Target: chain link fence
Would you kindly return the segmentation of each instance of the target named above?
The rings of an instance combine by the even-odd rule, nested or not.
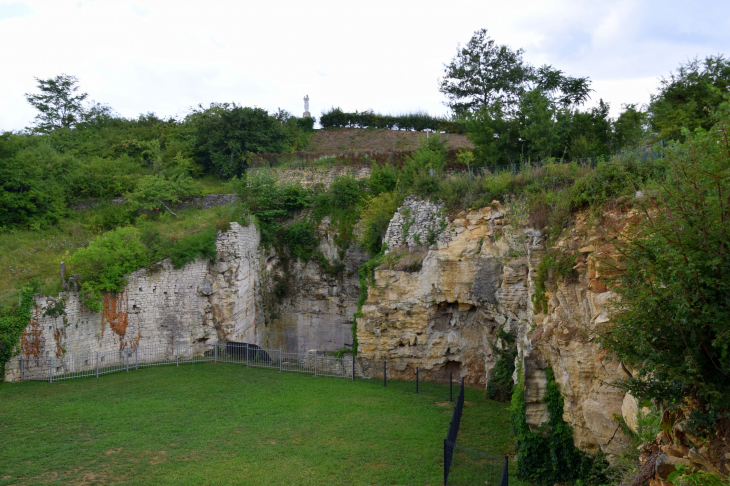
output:
[[[253,344],[236,342],[220,342],[218,343],[194,343],[132,347],[119,350],[82,355],[67,354],[60,357],[38,358],[20,357],[21,381],[46,381],[50,382],[89,377],[98,377],[105,374],[134,370],[146,367],[206,362],[235,363],[251,367],[278,369],[280,371],[306,373],[322,376],[354,379],[355,371],[355,360],[350,355],[338,356],[331,356],[311,351],[304,353],[286,352],[281,349],[266,349]]]

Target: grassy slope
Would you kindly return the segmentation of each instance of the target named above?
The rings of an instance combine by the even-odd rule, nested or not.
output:
[[[306,152],[336,154],[346,152],[400,150],[413,150],[417,149],[421,140],[426,138],[426,134],[422,132],[416,132],[379,129],[352,129],[344,128],[332,130],[319,130],[314,133],[306,148]],[[464,135],[454,134],[441,134],[441,138],[445,141],[447,146],[472,148],[473,144]]]
[[[385,389],[379,381],[349,381],[210,363],[152,369],[54,384],[35,382],[0,384],[0,484],[232,484],[440,484],[442,480],[442,443],[450,419],[451,405],[430,394],[414,395],[412,383],[390,381]],[[482,390],[468,389],[461,436],[464,444],[499,455],[510,452],[508,405],[484,400]]]
[[[97,226],[94,209],[72,214],[55,226],[39,230],[12,230],[0,234],[0,309],[18,302],[19,288],[35,277],[41,284],[40,291],[48,295],[53,295],[62,290],[59,275],[59,261],[66,259],[79,248],[84,246],[103,230]],[[149,215],[143,218],[152,222],[163,235],[180,235],[198,231],[203,225],[226,217],[227,206],[205,210],[191,209],[177,212],[179,219],[167,213],[156,215]],[[72,274],[75,269],[68,267],[66,275]]]

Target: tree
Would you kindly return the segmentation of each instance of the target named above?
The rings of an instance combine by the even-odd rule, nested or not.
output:
[[[505,118],[501,103],[497,102],[488,107],[482,107],[467,117],[466,124],[469,139],[473,142],[475,147],[474,152],[476,159],[490,165],[515,163],[520,161],[522,144],[520,139],[519,126],[518,120]]]
[[[631,148],[636,146],[646,137],[647,129],[648,113],[642,109],[637,109],[636,104],[623,104],[624,110],[613,123],[613,130],[614,144],[615,148]]]
[[[75,76],[62,74],[51,79],[43,80],[39,78],[35,78],[38,83],[38,89],[42,92],[38,94],[25,93],[27,101],[40,112],[35,118],[36,131],[47,133],[57,128],[71,128],[85,119],[85,111],[83,105],[84,100],[88,97],[87,93],[76,94],[79,89],[77,85],[78,81]]]
[[[685,140],[681,128],[687,128],[691,132],[699,126],[707,130],[714,124],[712,115],[730,89],[730,61],[719,55],[706,57],[702,62],[697,58],[680,65],[676,72],[671,72],[668,78],[662,78],[658,94],[652,95],[649,109],[652,127],[660,140]]]
[[[445,73],[440,83],[440,91],[449,98],[447,105],[457,114],[465,114],[498,102],[505,106],[518,99],[524,89],[524,85],[531,73],[531,67],[522,60],[523,49],[513,51],[508,45],[499,45],[487,35],[487,29],[477,30],[465,47],[457,46],[457,54],[449,65],[445,65]]]
[[[666,179],[659,179],[657,188],[646,187],[643,220],[632,230],[629,242],[618,240],[616,244],[622,256],[611,286],[619,296],[611,326],[604,327],[600,336],[602,343],[630,369],[631,375],[623,385],[639,399],[653,399],[673,408],[692,407],[690,426],[712,433],[715,421],[730,413],[730,253],[728,247],[730,231],[730,106],[726,101],[717,112],[715,126],[708,131],[700,128],[694,134],[684,129],[685,144],[673,144],[665,151]]]
[[[562,71],[554,68],[549,65],[544,65],[539,68],[535,69],[530,68],[530,75],[528,79],[534,90],[538,90],[552,103],[558,105],[563,108],[568,108],[581,105],[588,99],[591,91],[589,78],[585,77],[581,77],[577,78],[564,75]]]
[[[194,127],[194,144],[199,162],[209,172],[224,178],[239,177],[243,174],[247,166],[246,158],[249,153],[260,153],[264,152],[279,153],[288,148],[287,132],[281,122],[262,108],[243,107],[233,103],[213,103],[209,108],[194,110],[187,119]]]

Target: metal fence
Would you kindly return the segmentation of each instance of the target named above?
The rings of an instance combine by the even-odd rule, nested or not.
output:
[[[455,485],[490,484],[502,486],[508,486],[508,458],[500,458],[456,444],[463,411],[465,387],[463,377],[444,444],[444,485]]]
[[[280,349],[265,349],[253,344],[233,342],[222,342],[209,344],[197,343],[135,347],[113,351],[96,353],[88,355],[76,355],[68,354],[60,357],[40,358],[20,358],[21,381],[46,381],[50,382],[87,377],[98,377],[105,374],[134,370],[145,367],[204,362],[236,363],[252,367],[269,368],[292,372],[309,373],[318,376],[334,377],[354,379],[355,371],[355,360],[350,356],[333,356],[323,355],[312,351],[304,353],[288,353]]]

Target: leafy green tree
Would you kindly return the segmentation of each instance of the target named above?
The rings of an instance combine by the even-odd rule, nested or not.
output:
[[[475,144],[474,154],[477,160],[489,165],[495,165],[519,162],[522,157],[519,121],[513,118],[508,118],[502,110],[502,104],[498,102],[486,107],[482,107],[467,117],[466,122],[467,137]]]
[[[54,223],[66,213],[67,196],[64,192],[64,183],[69,172],[75,164],[72,158],[61,156],[50,147],[35,140],[10,133],[0,134],[0,228],[43,226]]]
[[[194,127],[193,143],[199,162],[206,171],[224,178],[240,177],[247,167],[247,154],[252,153],[276,153],[283,152],[289,147],[287,133],[282,123],[264,109],[258,108],[243,107],[233,103],[213,103],[209,108],[194,110],[185,121]]]
[[[84,120],[85,114],[83,103],[88,97],[87,93],[76,93],[80,89],[77,85],[78,79],[74,76],[63,74],[51,79],[44,80],[36,77],[40,94],[25,93],[26,100],[40,112],[35,118],[35,129],[40,132],[46,133],[59,128],[71,128]]]
[[[566,136],[570,126],[570,112],[557,106],[542,91],[538,89],[529,92],[524,96],[520,105],[519,117],[520,123],[520,136],[525,142],[526,150],[523,149],[523,154],[534,160],[560,156],[564,148]]]
[[[598,106],[589,109],[585,111],[575,111],[571,113],[569,131],[566,135],[565,155],[569,158],[576,159],[609,155],[612,151],[614,138],[612,121],[609,115],[610,106],[601,99]]]
[[[618,149],[627,148],[633,148],[637,146],[646,138],[647,134],[648,112],[638,108],[636,104],[627,104],[623,106],[623,110],[618,117],[613,123],[613,146]]]
[[[697,58],[680,65],[677,70],[661,80],[658,94],[652,95],[649,110],[651,117],[651,124],[659,139],[667,141],[672,140],[684,140],[682,129],[687,128],[691,132],[699,126],[707,130],[715,123],[711,115],[717,108],[730,88],[730,61],[721,55],[709,56],[702,61]]]
[[[730,253],[727,248],[730,237],[730,108],[727,102],[722,104],[715,117],[716,125],[708,131],[699,128],[694,134],[684,129],[685,143],[672,145],[666,151],[666,180],[659,180],[657,189],[645,191],[644,217],[632,233],[630,241],[616,243],[622,255],[612,286],[619,296],[612,326],[606,327],[601,334],[602,343],[633,371],[623,385],[639,399],[653,399],[673,407],[683,407],[689,402],[693,407],[692,426],[712,432],[715,421],[730,413]]]
[[[536,69],[530,68],[530,75],[527,80],[532,87],[531,91],[536,89],[553,104],[558,105],[564,108],[581,105],[588,99],[591,91],[589,78],[585,77],[576,78],[564,75],[562,71],[554,68],[549,65],[544,65]]]
[[[466,45],[457,47],[457,54],[451,62],[445,66],[445,73],[440,82],[440,90],[449,100],[448,105],[456,114],[465,114],[498,102],[507,105],[519,98],[531,73],[531,67],[522,60],[523,50],[519,49],[515,51],[506,45],[498,45],[487,33],[486,29],[477,30]]]
[[[162,206],[170,213],[176,217],[170,206],[181,201],[184,197],[197,196],[201,194],[201,189],[198,183],[188,176],[183,174],[174,177],[168,178],[160,174],[155,175],[146,176],[140,180],[134,191],[128,195],[128,202],[130,203],[132,210],[153,210]]]

